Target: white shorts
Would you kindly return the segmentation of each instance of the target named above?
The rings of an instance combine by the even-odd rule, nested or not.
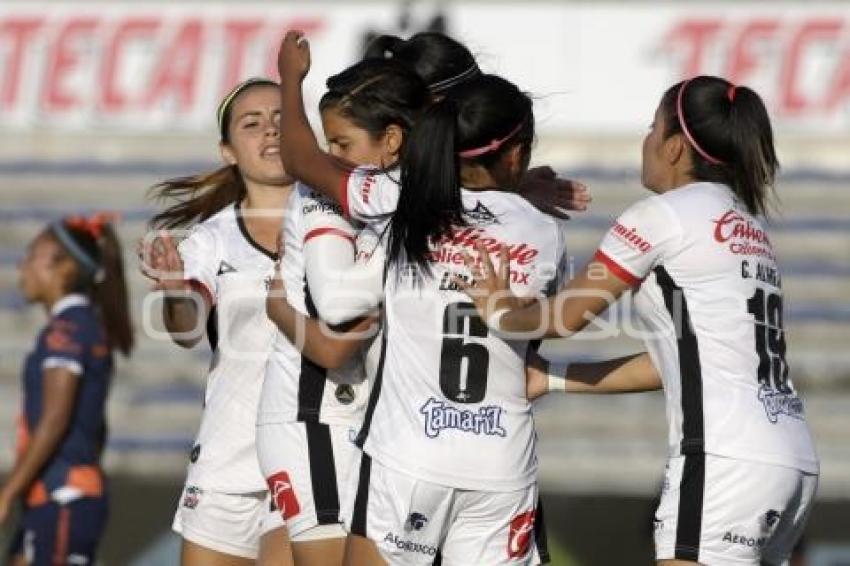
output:
[[[268,483],[274,503],[287,528],[290,540],[296,542],[346,537],[340,518],[340,506],[341,494],[348,485],[348,476],[359,450],[353,442],[357,429],[351,426],[341,425],[329,425],[307,422],[260,424],[257,429],[257,451],[261,470]]]
[[[348,532],[373,540],[387,564],[431,565],[439,555],[442,566],[467,566],[472,564],[501,565],[534,565],[548,562],[544,530],[538,526],[538,490],[536,485],[514,492],[475,491],[457,489],[424,481],[384,467],[363,453],[358,472],[352,479],[358,486],[348,491],[354,496],[343,503],[343,516]]]
[[[255,560],[259,554],[260,538],[266,533],[283,525],[283,519],[273,509],[268,491],[264,491],[244,494],[230,494],[206,490],[188,484],[183,490],[174,519],[172,528],[186,540],[208,549],[223,553]]]
[[[672,458],[668,461],[662,494],[655,518],[656,559],[677,559],[697,561],[708,566],[723,565],[758,565],[762,563],[772,566],[784,564],[803,531],[817,488],[818,476],[791,468],[708,455],[686,455]]]

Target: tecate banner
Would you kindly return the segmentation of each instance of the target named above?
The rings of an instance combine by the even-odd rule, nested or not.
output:
[[[287,29],[298,28],[308,33],[313,53],[313,68],[305,84],[308,105],[315,106],[324,89],[324,80],[356,60],[371,37],[379,33],[409,34],[428,29],[444,31],[469,44],[485,71],[501,73],[535,96],[539,128],[545,134],[596,133],[634,134],[647,128],[663,90],[680,79],[699,74],[716,74],[756,89],[765,98],[779,131],[816,135],[846,135],[850,129],[850,3],[655,3],[647,2],[570,4],[534,2],[423,2],[408,6],[393,1],[369,2],[177,3],[3,3],[0,7],[0,122],[5,130],[24,131],[45,128],[131,132],[213,131],[215,108],[224,92],[241,79],[254,75],[277,76],[275,60],[279,39]]]

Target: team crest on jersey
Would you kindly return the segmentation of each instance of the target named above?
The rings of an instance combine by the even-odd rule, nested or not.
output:
[[[500,223],[497,217],[481,201],[477,201],[476,206],[472,209],[465,212],[465,216],[472,220],[476,225],[487,225],[498,224]]]
[[[335,393],[335,397],[339,403],[343,405],[347,405],[351,404],[354,400],[355,396],[354,388],[349,384],[339,384],[336,388]]]
[[[225,261],[221,261],[217,273],[218,276],[228,273],[236,272],[237,271],[232,265]]]
[[[776,423],[780,415],[784,415],[798,419],[804,419],[804,410],[802,400],[796,394],[779,391],[762,384],[758,392],[758,398],[764,406],[766,411],[768,420],[772,423]]]
[[[406,523],[406,530],[409,531],[413,530],[418,531],[424,528],[428,522],[428,518],[424,515],[417,512],[412,512],[409,516]]]
[[[477,411],[458,408],[432,397],[420,408],[420,413],[425,416],[425,434],[430,438],[437,438],[442,430],[452,429],[467,433],[478,435],[496,436],[505,437],[507,433],[501,424],[503,409],[497,406],[480,406]]]
[[[203,494],[203,490],[196,486],[187,486],[184,493],[184,497],[182,503],[183,507],[190,509],[195,509],[199,503],[201,498]]]

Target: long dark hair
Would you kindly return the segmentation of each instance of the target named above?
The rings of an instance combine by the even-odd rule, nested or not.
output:
[[[82,221],[76,218],[69,218],[50,225],[46,233],[57,242],[60,256],[70,258],[76,265],[75,279],[70,281],[66,292],[83,294],[89,297],[98,312],[105,330],[108,345],[111,350],[117,350],[127,357],[135,346],[129,309],[129,297],[124,270],[122,249],[116,232],[110,223],[99,221]]]
[[[194,175],[169,179],[153,186],[150,191],[150,196],[159,201],[169,201],[173,200],[177,202],[154,216],[149,223],[152,228],[178,228],[204,221],[232,203],[240,201],[246,195],[246,186],[237,165],[227,165],[213,171]],[[222,100],[217,111],[217,120],[220,133],[220,143],[227,145],[230,141],[230,124],[233,104],[239,96],[251,88],[259,86],[280,86],[274,81],[263,78],[251,78],[235,86]]]
[[[682,132],[688,140],[693,164],[692,175],[696,180],[721,183],[729,186],[752,214],[766,214],[770,195],[779,165],[774,146],[771,123],[763,101],[756,92],[745,86],[737,86],[722,78],[710,76],[700,76],[675,84],[665,92],[660,106],[666,126],[665,138]]]
[[[421,110],[429,100],[428,91],[424,82],[414,71],[396,61],[379,59],[366,59],[327,79],[327,91],[320,101],[320,112],[332,107],[357,126],[367,131],[373,139],[380,139],[389,125],[398,125],[404,132],[406,138]]]
[[[465,223],[460,187],[461,161],[492,169],[508,151],[520,144],[527,162],[534,136],[534,120],[531,98],[510,82],[495,75],[483,75],[457,86],[451,96],[438,101],[426,110],[411,132],[402,160],[400,199],[389,226],[388,261],[393,264],[408,262],[430,272],[427,261],[430,242],[448,234],[452,228]]]
[[[435,94],[443,94],[453,87],[481,74],[474,57],[466,46],[446,35],[438,32],[420,32],[405,40],[393,35],[383,35],[376,38],[369,44],[364,55],[364,59],[374,58],[395,60],[409,67],[425,81],[430,91]]]

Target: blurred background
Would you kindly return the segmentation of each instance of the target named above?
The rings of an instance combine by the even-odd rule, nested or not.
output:
[[[817,440],[823,466],[819,496],[800,555],[801,564],[827,566],[850,565],[850,229],[850,2],[717,2],[667,1],[583,2],[525,0],[420,2],[375,1],[247,2],[40,2],[5,0],[0,5],[0,474],[11,466],[21,366],[45,315],[20,300],[15,266],[26,244],[48,221],[70,212],[106,209],[123,213],[120,229],[132,282],[135,322],[140,331],[137,353],[120,366],[110,402],[111,437],[105,461],[112,478],[112,519],[102,553],[102,564],[145,566],[176,564],[177,539],[168,533],[200,413],[209,351],[182,351],[160,336],[142,334],[147,286],[137,271],[134,249],[156,204],[146,200],[146,190],[157,181],[207,170],[219,164],[214,112],[220,97],[238,81],[252,75],[276,76],[274,61],[281,32],[294,27],[307,31],[313,50],[313,68],[306,82],[307,104],[314,109],[326,78],[356,60],[370,37],[383,32],[406,36],[425,29],[444,31],[469,44],[484,70],[503,74],[534,95],[540,136],[534,160],[590,185],[594,199],[591,212],[573,216],[569,237],[574,269],[580,269],[614,216],[645,194],[639,183],[640,145],[662,92],[677,80],[696,74],[717,74],[760,91],[772,113],[783,170],[777,188],[782,203],[769,228],[784,274],[789,361]],[[544,399],[537,407],[542,482],[549,537],[557,565],[652,564],[651,519],[665,459],[666,426],[660,393],[616,398],[566,397]],[[584,360],[641,350],[640,343],[621,332],[604,340],[593,330],[569,343],[547,343],[549,356]]]

